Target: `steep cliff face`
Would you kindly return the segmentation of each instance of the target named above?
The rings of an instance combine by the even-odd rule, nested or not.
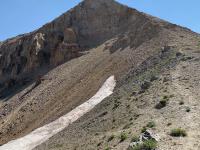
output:
[[[16,84],[25,84],[24,79],[30,80],[30,72],[32,78],[44,72],[48,71],[48,67],[56,66],[64,62],[80,56],[82,51],[88,48],[94,47],[102,43],[115,35],[118,41],[112,46],[112,51],[124,46],[130,46],[135,48],[145,41],[148,40],[157,35],[160,29],[159,25],[145,15],[127,7],[120,5],[112,0],[85,0],[77,6],[50,23],[46,24],[40,29],[28,34],[22,35],[4,42],[0,47],[0,76],[1,90],[11,87]],[[123,35],[127,32],[126,36]],[[45,67],[45,69],[40,70]]]

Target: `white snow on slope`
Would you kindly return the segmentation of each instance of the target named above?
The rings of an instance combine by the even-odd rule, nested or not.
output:
[[[104,99],[112,94],[116,83],[114,76],[110,76],[105,82],[99,90],[94,96],[84,103],[74,109],[70,112],[56,120],[46,125],[35,130],[29,134],[21,138],[11,141],[4,145],[0,147],[0,150],[32,150],[32,149],[48,140],[51,137],[64,129],[77,120],[85,114],[91,110]]]

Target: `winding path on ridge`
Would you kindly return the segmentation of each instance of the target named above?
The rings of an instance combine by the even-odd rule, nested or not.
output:
[[[112,94],[115,87],[116,83],[114,76],[110,76],[104,83],[97,93],[87,101],[74,109],[65,115],[54,121],[44,126],[37,129],[25,136],[21,138],[11,141],[4,145],[0,147],[0,150],[31,150],[37,146],[48,140],[48,139],[64,129],[77,120],[85,114],[91,110],[104,99]]]

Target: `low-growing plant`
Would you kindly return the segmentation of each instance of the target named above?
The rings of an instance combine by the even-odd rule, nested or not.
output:
[[[118,108],[120,106],[121,102],[117,101],[116,100],[112,109],[114,110]]]
[[[167,100],[165,99],[161,100],[159,102],[155,107],[156,109],[160,109],[164,108],[167,104]]]
[[[183,137],[187,136],[187,134],[185,130],[180,128],[175,128],[177,129],[172,129],[170,133],[171,136],[176,137]]]
[[[179,105],[183,105],[184,103],[184,101],[180,101],[179,104]]]
[[[62,148],[63,146],[63,144],[58,144],[54,146],[57,148]]]
[[[191,110],[188,106],[186,109],[186,112],[190,112]]]
[[[122,132],[120,135],[120,142],[121,142],[125,141],[128,137],[127,133],[126,132]]]
[[[134,135],[131,140],[131,142],[139,142],[140,140],[139,136]]]
[[[155,127],[156,125],[154,121],[152,121],[148,122],[148,124],[146,126],[146,127],[151,128]]]
[[[110,149],[112,148],[109,147],[105,148],[105,150],[112,150]]]
[[[147,127],[145,126],[141,129],[141,133],[144,133],[147,129]]]
[[[169,98],[169,97],[165,95],[164,97],[163,95],[163,100],[168,100]]]
[[[157,142],[154,140],[150,139],[143,142],[144,143],[139,144],[132,148],[132,150],[155,150],[157,147]]]

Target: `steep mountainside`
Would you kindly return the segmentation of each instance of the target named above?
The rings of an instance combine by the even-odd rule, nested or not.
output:
[[[9,39],[0,44],[0,94],[1,98],[0,107],[0,143],[3,144],[13,139],[20,137],[41,126],[52,121],[65,114],[91,97],[109,76],[115,75],[117,82],[117,87],[113,95],[108,98],[94,110],[83,117],[64,131],[52,138],[46,143],[35,149],[50,149],[84,149],[88,150],[101,149],[127,149],[134,134],[139,135],[140,130],[149,122],[153,122],[157,125],[152,129],[160,136],[159,147],[162,149],[199,149],[198,145],[199,133],[194,131],[198,129],[198,123],[200,120],[197,116],[199,111],[198,104],[199,70],[200,50],[199,43],[200,39],[199,35],[187,29],[164,21],[145,14],[111,0],[84,0],[84,1],[58,18],[33,32]],[[174,138],[169,135],[170,129],[181,127],[187,131],[188,136],[184,138]],[[154,106],[161,101],[165,103],[166,107],[158,109]],[[124,140],[120,141],[121,133],[126,134]]]

